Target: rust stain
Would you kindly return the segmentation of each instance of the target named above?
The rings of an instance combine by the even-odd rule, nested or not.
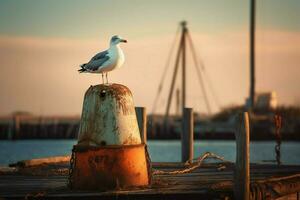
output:
[[[123,145],[127,145],[136,144],[139,142],[137,138],[133,137],[132,136],[131,134],[129,137],[124,140]]]
[[[95,93],[101,98],[99,99],[104,100],[107,96],[111,96],[114,100],[115,99],[118,105],[118,108],[122,110],[123,114],[126,115],[134,114],[134,108],[133,103],[131,99],[132,99],[132,94],[131,92],[126,86],[118,84],[114,84],[108,85],[101,84],[89,88],[84,96],[88,96],[93,94],[91,93]],[[125,98],[127,97],[131,97],[131,98]]]
[[[88,148],[84,151],[76,151],[75,159],[76,163],[74,170],[74,175],[73,180],[75,189],[95,189],[99,188],[103,189],[110,188],[110,189],[123,188],[134,186],[145,186],[149,184],[148,170],[146,165],[145,146],[143,145],[131,145],[123,148],[117,147],[113,147],[105,146],[104,148],[100,147],[95,148],[93,147]]]

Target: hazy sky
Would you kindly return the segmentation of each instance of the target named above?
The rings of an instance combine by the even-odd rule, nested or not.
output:
[[[183,19],[187,20],[198,54],[205,65],[205,82],[210,79],[212,87],[207,87],[208,95],[214,111],[218,111],[222,107],[234,104],[242,104],[247,96],[249,88],[249,36],[248,32],[249,12],[249,2],[245,0],[188,0],[184,1],[174,0],[122,0],[88,0],[84,1],[74,0],[51,0],[46,1],[34,0],[0,0],[0,114],[6,114],[18,110],[28,111],[38,114],[80,114],[84,93],[89,86],[101,83],[101,76],[93,74],[78,74],[77,69],[80,64],[85,62],[97,52],[106,48],[111,35],[119,34],[130,42],[122,45],[126,58],[126,62],[123,67],[109,74],[109,81],[126,85],[132,90],[136,105],[145,106],[151,110],[162,72],[166,62],[169,49],[173,41],[178,24]],[[300,104],[299,86],[300,62],[300,11],[300,0],[257,0],[257,91],[277,91],[279,104]],[[188,56],[188,79],[187,104],[197,111],[206,111],[202,93],[196,78],[190,56]],[[168,74],[158,106],[158,112],[164,111],[173,66],[168,72]],[[215,96],[211,93],[211,88],[216,92]]]

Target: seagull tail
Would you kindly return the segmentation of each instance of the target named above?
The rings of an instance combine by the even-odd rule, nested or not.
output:
[[[83,67],[87,64],[83,64],[79,66],[82,68],[77,71],[80,73],[82,73],[86,71],[87,70]]]

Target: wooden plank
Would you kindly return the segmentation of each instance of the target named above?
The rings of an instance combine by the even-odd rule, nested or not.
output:
[[[114,198],[123,199],[198,199],[209,199],[226,195],[232,196],[233,186],[234,168],[230,164],[226,170],[222,171],[217,171],[218,164],[208,164],[190,173],[185,174],[167,175],[155,175],[151,187],[121,189],[112,191],[72,191],[67,188],[68,174],[55,176],[27,175],[22,175],[21,171],[13,175],[0,175],[0,197],[9,198],[13,199],[18,198],[24,199],[25,196],[46,195],[42,198],[52,198],[54,199],[59,197],[65,199],[95,198],[108,199]],[[292,174],[300,173],[300,166],[279,166],[281,167],[266,165],[252,165],[255,171],[260,173],[251,174],[251,179],[258,183],[269,184],[271,191],[276,191],[282,195],[289,195],[288,192],[298,190],[298,185],[300,182],[300,176]],[[160,167],[160,170],[177,170],[185,166],[179,163],[168,165],[165,169],[157,163],[156,167]],[[280,177],[276,178],[271,178],[278,175],[278,170],[285,175],[289,174],[291,176],[284,178]],[[45,166],[29,167],[34,171]],[[287,188],[297,185],[292,191]],[[56,168],[49,165],[49,169]],[[66,167],[64,166],[58,165],[58,167]],[[275,184],[280,180],[280,184]]]
[[[69,162],[70,160],[70,156],[57,156],[55,157],[49,157],[41,158],[26,160],[19,161],[16,163],[11,164],[8,166],[13,167],[17,166],[20,167],[27,167],[39,165],[46,164],[61,163],[65,162]]]

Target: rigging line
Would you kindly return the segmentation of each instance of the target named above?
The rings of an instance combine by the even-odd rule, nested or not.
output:
[[[198,59],[196,60],[199,60],[201,68],[202,68],[203,73],[205,73],[208,85],[209,88],[211,92],[216,104],[219,109],[220,107],[220,101],[215,91],[216,91],[213,85],[210,77],[208,73],[206,72],[205,67],[205,66],[202,59],[198,55]],[[189,33],[188,35],[191,45],[191,47],[196,55],[197,55],[196,50],[192,41],[192,39]]]
[[[180,42],[177,53],[176,57],[175,66],[172,79],[171,86],[169,92],[167,106],[165,116],[165,121],[167,122],[169,115],[172,98],[172,96],[174,89],[175,83],[178,70],[179,67],[180,55],[182,51],[183,40],[184,35],[182,34]]]
[[[196,71],[198,76],[198,78],[201,88],[202,89],[205,102],[207,108],[208,114],[211,114],[211,109],[208,99],[206,90],[204,84],[203,80],[199,66],[198,60],[197,59],[195,50],[190,36],[189,32],[187,33],[189,44],[190,42],[190,47],[192,54],[193,59],[195,64]]]
[[[172,44],[168,54],[167,60],[163,73],[161,77],[159,86],[155,97],[152,109],[152,113],[153,115],[155,111],[157,106],[158,100],[162,90],[164,81],[167,74],[167,72],[169,68],[171,60],[172,54],[173,53],[175,48],[176,42],[177,41],[179,36],[180,27],[179,25],[176,31],[175,37]]]

